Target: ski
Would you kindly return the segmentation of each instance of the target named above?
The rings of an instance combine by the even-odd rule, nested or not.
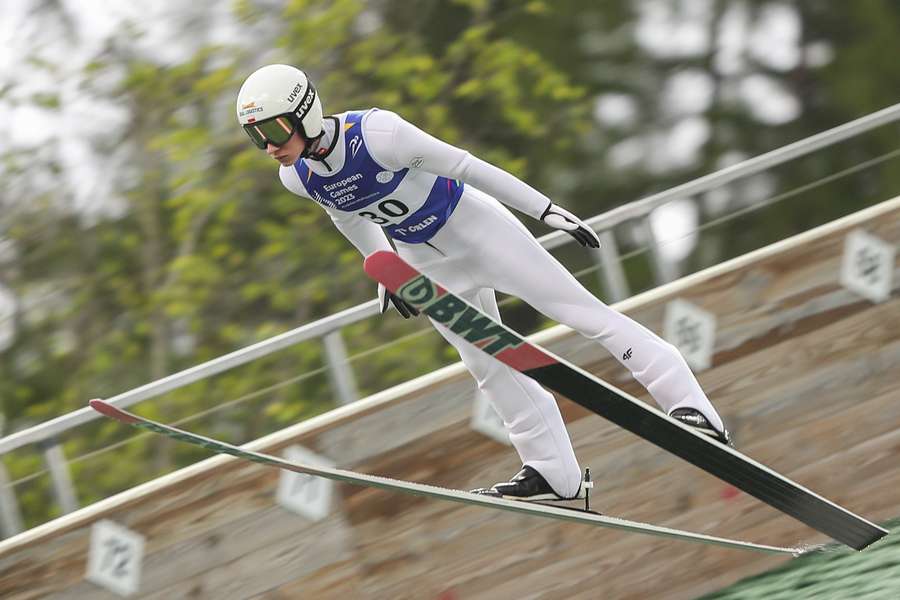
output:
[[[887,534],[886,530],[818,495],[737,451],[696,432],[665,414],[578,367],[533,344],[419,272],[394,253],[379,250],[366,258],[364,267],[367,274],[438,323],[448,328],[495,358],[617,425],[668,451],[813,528],[856,550],[861,550]]]
[[[337,481],[407,494],[430,497],[442,500],[546,518],[579,523],[744,550],[749,550],[775,554],[788,554],[796,556],[809,552],[814,548],[769,546],[662,527],[606,516],[582,510],[494,498],[457,490],[333,468],[307,465],[270,455],[249,450],[153,421],[123,410],[103,400],[95,399],[89,403],[92,408],[103,415],[129,425],[202,447],[219,454],[226,454],[258,463],[298,473],[318,476]]]

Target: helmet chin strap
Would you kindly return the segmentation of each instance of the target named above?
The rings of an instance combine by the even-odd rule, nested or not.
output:
[[[327,141],[330,136],[325,134],[327,134],[327,130],[323,125],[322,132],[315,138],[310,138],[306,137],[305,132],[301,131],[305,143],[305,148],[299,157],[322,162],[330,172],[332,170],[329,164],[327,163],[326,158],[330,154],[334,144],[329,144]]]
[[[324,131],[323,134],[314,139],[304,138],[306,143],[303,154],[303,158],[309,158],[312,160],[322,160],[322,157],[327,154],[328,148],[323,146]]]
[[[304,150],[301,154],[301,158],[318,161],[323,163],[330,172],[332,170],[326,159],[330,149],[327,146],[323,147],[324,132],[319,137],[313,140],[306,139],[307,142]]]

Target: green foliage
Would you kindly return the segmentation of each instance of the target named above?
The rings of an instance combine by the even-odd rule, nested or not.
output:
[[[895,518],[881,525],[892,532],[887,537],[861,552],[854,552],[836,543],[827,545],[821,550],[808,553],[762,573],[748,577],[723,589],[702,596],[699,600],[793,600],[799,598],[810,598],[836,600],[851,598],[862,600],[878,600],[893,597],[900,586],[900,571],[896,568],[900,554],[900,538],[897,534],[900,520]]]

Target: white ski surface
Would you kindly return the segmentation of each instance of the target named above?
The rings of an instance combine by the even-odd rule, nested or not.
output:
[[[95,399],[90,401],[90,406],[103,415],[133,426],[171,437],[178,440],[200,446],[220,454],[225,454],[299,473],[313,475],[348,483],[426,497],[541,517],[586,524],[652,535],[752,551],[798,556],[807,552],[811,548],[770,546],[646,524],[613,517],[544,505],[483,496],[462,491],[333,468],[307,465],[286,460],[275,456],[243,449],[233,445],[152,421],[118,408],[103,400]]]

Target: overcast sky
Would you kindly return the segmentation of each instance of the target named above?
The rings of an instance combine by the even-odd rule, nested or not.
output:
[[[92,136],[120,135],[128,113],[112,98],[92,95],[84,89],[82,72],[87,64],[102,52],[106,43],[130,23],[138,35],[128,35],[129,44],[134,52],[162,64],[175,64],[190,56],[201,44],[239,40],[239,29],[230,11],[230,3],[200,0],[188,3],[172,0],[157,0],[141,3],[118,0],[58,0],[63,12],[40,8],[41,0],[18,0],[4,5],[4,14],[0,22],[0,73],[0,88],[13,85],[12,92],[0,100],[0,110],[9,115],[0,125],[1,138],[14,147],[40,147],[37,152],[53,152],[65,164],[65,172],[57,180],[30,183],[47,187],[64,186],[73,193],[76,208],[83,213],[115,211],[111,173],[122,167],[115,156],[97,156],[90,143]],[[176,25],[190,19],[201,19],[203,31],[189,37],[177,37],[183,29]],[[58,109],[36,106],[31,99],[42,94],[58,95],[62,104]],[[26,61],[29,56],[38,58],[46,68],[33,68]]]

